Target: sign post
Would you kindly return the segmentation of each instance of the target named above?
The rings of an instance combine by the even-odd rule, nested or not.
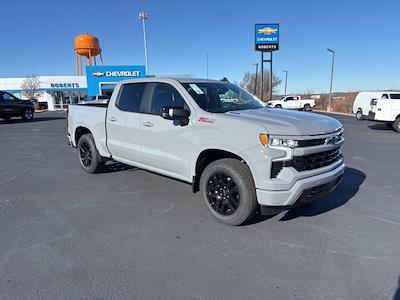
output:
[[[272,72],[273,58],[273,51],[279,50],[279,24],[255,24],[255,51],[261,51],[261,100],[264,100],[264,62],[270,62],[270,86],[269,97],[272,101],[272,90],[273,76]],[[270,52],[270,60],[264,60],[264,52]]]

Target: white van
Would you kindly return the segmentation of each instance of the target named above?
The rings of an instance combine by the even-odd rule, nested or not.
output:
[[[379,99],[386,97],[388,98],[388,93],[390,92],[360,92],[356,97],[354,102],[353,105],[353,114],[355,114],[356,118],[359,120],[367,119],[371,108],[371,105]]]
[[[369,119],[377,121],[384,122],[389,126],[393,127],[395,131],[400,133],[400,92],[387,92],[379,99],[371,103],[371,108],[369,114]]]

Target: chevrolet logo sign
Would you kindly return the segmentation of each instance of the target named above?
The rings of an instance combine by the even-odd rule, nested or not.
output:
[[[105,76],[105,73],[103,72],[96,72],[92,74],[94,75],[92,76],[100,77]]]

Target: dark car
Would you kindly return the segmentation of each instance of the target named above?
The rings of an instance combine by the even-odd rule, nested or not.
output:
[[[32,120],[34,113],[34,105],[32,101],[28,100],[21,100],[9,93],[0,91],[0,118],[8,120],[12,117],[20,117],[25,120]]]

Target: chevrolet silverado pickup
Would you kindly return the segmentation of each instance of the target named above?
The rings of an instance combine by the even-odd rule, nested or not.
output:
[[[301,110],[306,111],[310,111],[315,108],[315,100],[311,99],[302,99],[301,96],[296,95],[294,96],[286,96],[279,100],[273,100],[268,102],[267,105],[270,107],[289,109]]]
[[[343,160],[341,146],[344,140],[342,125],[335,119],[318,114],[272,109],[246,91],[233,84],[219,81],[188,78],[159,78],[155,77],[118,82],[108,104],[88,105],[70,105],[68,116],[68,137],[70,145],[77,148],[77,154],[81,166],[87,173],[101,172],[106,160],[113,160],[174,178],[191,184],[194,192],[201,191],[206,207],[217,220],[229,225],[239,225],[248,221],[259,211],[265,214],[277,213],[307,203],[332,191],[342,179],[345,167]]]

